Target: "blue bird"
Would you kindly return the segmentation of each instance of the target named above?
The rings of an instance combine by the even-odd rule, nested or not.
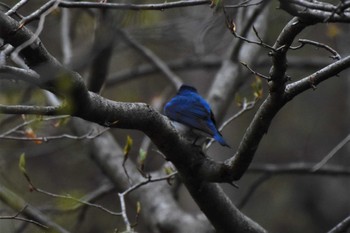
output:
[[[173,121],[180,123],[190,128],[201,132],[201,134],[206,133],[204,134],[208,135],[213,138],[223,146],[230,147],[225,141],[220,133],[217,128],[213,113],[208,103],[197,91],[194,87],[186,85],[182,85],[176,95],[165,105],[164,109],[165,115]]]

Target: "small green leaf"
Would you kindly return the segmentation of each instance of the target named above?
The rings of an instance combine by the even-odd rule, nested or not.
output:
[[[138,162],[140,165],[143,165],[147,157],[147,151],[145,151],[145,150],[141,148],[139,151]]]
[[[243,101],[242,96],[241,95],[237,93],[235,96],[235,102],[239,108],[240,106],[241,108]]]
[[[166,175],[170,175],[170,174],[174,173],[174,169],[170,166],[166,166],[165,165],[164,170],[166,174]]]
[[[262,81],[261,80],[259,77],[256,77],[255,81],[252,84],[253,94],[256,99],[260,99],[262,97],[263,93]]]
[[[58,198],[54,200],[56,200],[56,207],[60,210],[73,210],[77,209],[83,205],[83,204],[78,201],[83,195],[80,191],[76,190],[72,190],[71,189],[70,194],[67,194],[57,195],[61,197]]]
[[[26,174],[26,166],[25,153],[22,153],[20,156],[19,163],[19,167],[20,171],[24,174]]]

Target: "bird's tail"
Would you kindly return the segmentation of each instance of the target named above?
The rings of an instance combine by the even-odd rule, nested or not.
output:
[[[214,135],[214,139],[218,142],[223,146],[225,146],[231,148],[225,141],[221,134],[218,132]]]

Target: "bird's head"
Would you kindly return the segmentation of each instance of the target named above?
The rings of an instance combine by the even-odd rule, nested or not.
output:
[[[195,88],[192,86],[187,85],[183,84],[180,88],[178,92],[178,94],[186,93],[187,92],[191,92],[198,93],[196,88]]]

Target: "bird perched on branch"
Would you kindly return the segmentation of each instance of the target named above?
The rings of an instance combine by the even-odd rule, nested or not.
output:
[[[217,128],[213,113],[208,103],[197,91],[194,87],[187,85],[182,85],[176,95],[165,105],[164,109],[165,115],[173,121],[174,121],[174,126],[180,131],[188,130],[192,132],[197,138],[201,136],[209,136],[213,138],[223,146],[230,147],[225,141],[220,133]]]

